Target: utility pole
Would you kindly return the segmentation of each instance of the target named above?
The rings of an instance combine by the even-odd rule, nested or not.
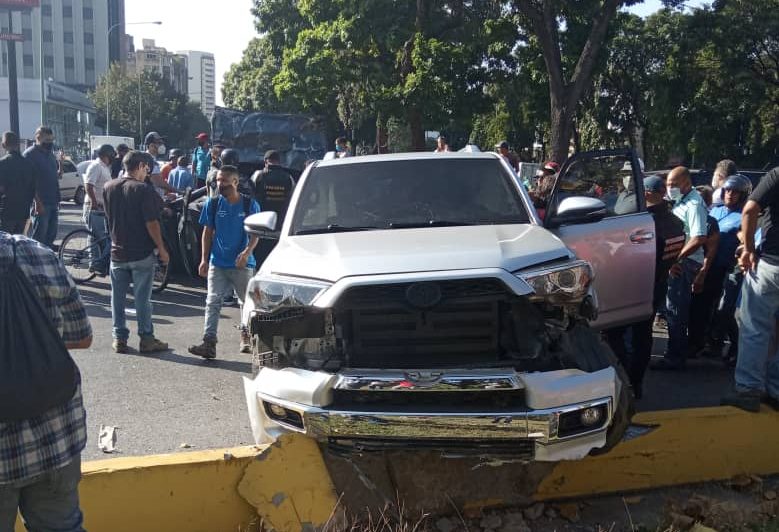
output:
[[[18,89],[17,63],[16,46],[16,36],[13,31],[13,13],[9,8],[8,13],[8,26],[9,30],[7,36],[8,68],[9,92],[9,106],[10,128],[18,137],[20,131],[19,120]]]

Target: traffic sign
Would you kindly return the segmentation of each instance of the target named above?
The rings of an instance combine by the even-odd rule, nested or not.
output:
[[[7,41],[24,42],[25,38],[23,34],[7,33],[0,33],[0,41]]]

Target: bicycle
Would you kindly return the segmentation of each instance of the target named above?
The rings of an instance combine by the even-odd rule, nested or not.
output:
[[[95,238],[94,233],[84,228],[69,232],[63,239],[59,249],[59,259],[73,279],[76,284],[81,285],[94,279],[99,273],[95,271],[89,271],[91,253],[99,254],[104,245],[110,245],[110,237]],[[153,283],[153,293],[161,293],[169,283],[169,270],[168,265],[162,263],[155,251],[156,260]],[[173,249],[164,234],[163,241],[168,250]],[[89,242],[94,239],[91,247]]]

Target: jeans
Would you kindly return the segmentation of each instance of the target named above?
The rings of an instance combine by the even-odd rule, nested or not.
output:
[[[151,297],[153,285],[154,268],[157,260],[155,254],[151,254],[146,258],[138,261],[128,262],[111,262],[110,272],[111,286],[111,296],[113,327],[113,338],[126,341],[129,337],[129,329],[127,328],[125,312],[126,298],[130,283],[132,282],[138,328],[138,335],[142,337],[153,336],[152,309]]]
[[[704,347],[711,331],[713,317],[723,292],[723,287],[728,271],[722,267],[712,267],[706,275],[702,292],[692,295],[690,307],[689,330],[689,342],[696,350]]]
[[[759,260],[756,271],[745,274],[742,290],[742,298],[740,314],[740,328],[738,354],[735,376],[736,390],[743,391],[767,392],[770,396],[779,399],[779,357],[771,349],[775,332],[776,315],[779,310],[779,267]]]
[[[44,205],[44,213],[42,216],[32,215],[32,238],[37,241],[46,246],[53,249],[53,244],[57,235],[58,227],[58,205]]]
[[[31,532],[83,532],[83,518],[79,505],[78,486],[81,476],[81,459],[77,456],[70,464],[27,481],[0,485],[0,532],[13,532],[18,510],[21,514],[27,529]]]
[[[668,325],[668,348],[665,356],[670,362],[682,364],[686,360],[688,348],[688,326],[689,322],[692,284],[696,274],[701,265],[690,259],[684,259],[681,265],[683,270],[678,277],[669,277],[668,282],[667,305],[666,317]]]
[[[92,210],[85,204],[82,220],[85,224],[87,228],[94,236],[89,238],[88,243],[90,250],[90,269],[101,270],[99,271],[107,270],[110,260],[111,241],[107,226],[105,212]]]
[[[234,291],[238,294],[239,301],[242,306],[249,282],[252,276],[252,270],[248,268],[239,269],[235,268],[228,269],[217,267],[211,264],[208,273],[208,292],[206,300],[205,327],[204,338],[217,340],[217,328],[224,297]]]
[[[726,339],[730,340],[731,346],[728,351],[729,355],[737,353],[738,347],[739,326],[735,316],[738,303],[738,297],[741,291],[744,275],[740,272],[730,272],[725,279],[723,294],[718,307],[715,313],[713,329],[713,335],[720,344]]]
[[[654,314],[650,319],[606,331],[608,343],[621,363],[629,377],[631,386],[637,390],[641,389],[644,375],[652,354],[653,338],[652,333],[654,318]],[[631,334],[632,351],[628,352],[625,335],[628,330]]]

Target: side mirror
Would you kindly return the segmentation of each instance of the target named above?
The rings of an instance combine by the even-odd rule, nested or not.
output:
[[[262,237],[267,235],[267,233],[275,231],[278,217],[276,212],[271,211],[266,212],[262,212],[251,215],[244,220],[244,228],[248,233]]]
[[[600,199],[582,196],[574,196],[563,199],[560,203],[556,213],[550,221],[550,225],[557,226],[568,224],[577,224],[598,222],[606,216],[607,212],[607,205]]]

